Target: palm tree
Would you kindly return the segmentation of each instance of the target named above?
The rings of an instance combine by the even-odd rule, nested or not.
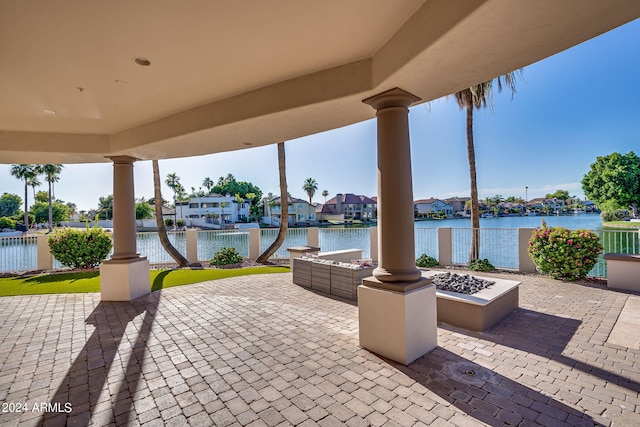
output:
[[[469,260],[478,259],[480,246],[479,235],[480,221],[475,158],[475,152],[473,134],[473,108],[478,109],[492,105],[493,84],[496,83],[498,87],[498,92],[501,92],[504,86],[508,87],[512,94],[515,94],[516,90],[515,86],[516,76],[516,72],[511,72],[504,75],[453,94],[460,108],[466,110],[466,125],[467,155],[469,164],[470,178],[471,208],[471,220],[472,236],[469,256]]]
[[[272,226],[273,224],[273,207],[275,207],[276,206],[275,197],[270,191],[263,200],[263,204],[266,204],[269,208],[269,212],[270,224],[268,225]]]
[[[10,171],[11,175],[17,178],[17,179],[24,180],[25,185],[24,188],[24,201],[25,205],[24,214],[24,223],[27,229],[29,228],[28,213],[28,192],[29,180],[37,176],[36,166],[31,164],[15,164],[11,166]]]
[[[277,146],[278,150],[279,182],[280,181],[280,195],[281,204],[281,217],[279,231],[275,241],[257,258],[256,262],[261,263],[265,263],[282,244],[286,237],[288,226],[288,205],[286,175],[285,152],[284,142],[279,142]]]
[[[176,201],[178,192],[181,185],[180,183],[180,179],[175,173],[171,173],[167,175],[165,183],[174,193],[173,200],[174,198],[174,228],[177,221],[177,208]]]
[[[239,193],[236,193],[234,196],[234,200],[237,205],[237,215],[238,221],[240,218],[240,214],[241,204],[244,203],[244,199],[242,197],[241,198]]]
[[[221,211],[221,225],[225,224],[224,223],[224,210],[229,204],[230,203],[225,201],[220,203]]]
[[[69,215],[70,218],[75,219],[76,212],[77,208],[77,205],[76,204],[71,202],[67,202],[66,205],[68,209]]]
[[[252,219],[255,213],[253,200],[254,201],[255,200],[257,196],[255,193],[249,192],[250,193],[246,193],[245,198],[250,201],[249,202],[249,218]]]
[[[313,203],[312,202],[312,197],[314,196],[315,192],[318,188],[318,185],[314,178],[308,178],[304,180],[304,181],[302,189],[308,194],[309,198],[309,204]]]
[[[48,229],[50,233],[53,229],[52,225],[53,221],[52,207],[53,199],[53,184],[59,181],[60,174],[63,166],[59,164],[46,164],[38,166],[38,172],[45,175],[45,179],[48,183]]]
[[[203,181],[202,185],[207,189],[208,193],[209,194],[210,194],[212,189],[215,185],[215,183],[208,177],[206,177]]]
[[[160,242],[167,253],[177,262],[180,267],[184,267],[189,264],[188,260],[173,246],[169,240],[162,213],[162,198],[160,184],[159,169],[158,160],[152,160],[154,187],[154,202],[156,221]],[[174,174],[170,174],[176,178]]]
[[[41,185],[41,181],[39,180],[37,174],[29,179],[28,184],[33,189],[34,201],[36,197],[36,187],[37,187]]]
[[[323,190],[322,195],[325,199],[325,204],[326,202],[326,198],[327,198],[329,194],[328,190],[324,189],[326,190]]]

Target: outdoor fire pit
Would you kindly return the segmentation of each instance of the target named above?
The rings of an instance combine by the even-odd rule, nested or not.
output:
[[[519,306],[519,294],[518,289],[520,282],[508,280],[476,276],[456,275],[441,271],[430,270],[422,272],[423,277],[428,277],[433,279],[436,286],[437,310],[437,321],[475,331],[484,331],[494,326]],[[451,291],[453,288],[474,293],[464,293]],[[438,290],[438,281],[443,283]],[[444,290],[447,286],[449,290]]]

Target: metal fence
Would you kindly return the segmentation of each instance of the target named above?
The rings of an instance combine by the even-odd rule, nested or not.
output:
[[[437,259],[439,258],[438,249],[438,229],[434,228],[416,228],[414,232],[415,246],[415,252],[416,258],[420,257],[423,253]]]
[[[157,232],[143,232],[141,233],[136,233],[137,241],[137,250],[141,256],[146,256],[151,264],[166,263],[173,263],[174,261],[168,253],[163,249],[159,236]],[[186,234],[183,230],[176,232],[168,232],[168,236],[169,240],[172,244],[181,254],[186,255]]]
[[[30,236],[22,236],[0,237],[0,272],[7,272],[31,270],[37,269],[37,237],[32,235]]]
[[[518,243],[518,229],[492,228],[480,228],[478,233],[480,246],[479,259],[488,259],[491,264],[498,268],[517,270],[519,266]],[[454,265],[458,264],[462,265],[468,263],[472,237],[472,229],[468,228],[461,229],[457,228],[452,228],[452,261]]]
[[[325,252],[349,249],[362,249],[362,255],[365,259],[371,257],[371,249],[370,228],[324,228],[319,230],[319,245],[322,251]]]
[[[225,247],[230,248],[235,248],[242,257],[249,257],[249,230],[209,230],[207,231],[198,231],[197,240],[198,256],[199,260],[208,260],[212,259],[216,252]]]
[[[607,278],[607,264],[603,257],[607,253],[640,254],[640,230],[636,231],[626,230],[600,230],[595,232],[597,232],[600,237],[601,242],[604,248],[599,257],[598,261],[592,270],[590,271],[589,276]]]
[[[284,242],[274,254],[272,258],[288,258],[289,254],[287,250],[287,247],[306,246],[308,241],[308,233],[306,228],[297,228],[293,229],[288,229],[286,237]],[[278,234],[279,229],[261,229],[260,248],[260,253],[263,253],[275,240]]]
[[[480,259],[487,258],[495,267],[518,270],[518,229],[481,228],[479,233],[480,239]],[[35,235],[23,236],[0,237],[0,272],[8,272],[37,270],[37,239]],[[197,235],[198,257],[201,261],[211,259],[215,253],[223,247],[235,247],[243,257],[249,257],[249,232],[245,230],[215,230],[213,231],[199,231]],[[323,252],[356,248],[363,249],[363,257],[371,257],[371,228],[320,228],[319,233],[319,244]],[[602,255],[606,253],[640,254],[640,231],[620,230],[597,230],[604,248],[597,263],[588,275],[595,277],[607,277],[607,267]],[[137,249],[140,254],[147,257],[151,264],[172,263],[173,259],[166,253],[161,244],[157,232],[137,233]],[[452,228],[451,232],[452,240],[452,258],[454,266],[467,264],[471,242],[471,228]],[[415,232],[415,244],[416,258],[423,254],[438,258],[438,228],[417,228]],[[274,255],[275,258],[288,258],[287,247],[303,246],[308,244],[308,229],[304,228],[288,229],[286,240]],[[179,252],[186,256],[186,232],[168,232],[169,239]],[[277,238],[278,229],[261,229],[260,249],[262,253]],[[63,268],[58,261],[54,260],[53,268]]]

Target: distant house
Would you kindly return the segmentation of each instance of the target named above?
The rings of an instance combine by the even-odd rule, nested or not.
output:
[[[319,220],[366,220],[375,219],[377,214],[377,202],[372,198],[362,195],[357,195],[350,193],[343,194],[339,193],[334,197],[325,203],[316,207],[316,215]]]
[[[468,197],[450,197],[452,198],[442,199],[443,202],[450,205],[453,211],[454,215],[459,215],[461,216],[467,213],[467,209],[465,208],[466,204],[472,198]]]
[[[421,216],[427,216],[436,215],[441,213],[447,216],[452,216],[454,211],[451,205],[441,200],[433,198],[423,199],[414,201],[414,209],[417,214]]]
[[[288,196],[288,223],[293,223],[315,221],[316,219],[316,207],[310,204],[305,200]],[[265,217],[274,219],[279,223],[282,213],[282,208],[281,197],[273,198],[274,205],[269,207],[269,203],[264,203],[264,209]],[[262,221],[269,222],[269,220],[264,220]]]

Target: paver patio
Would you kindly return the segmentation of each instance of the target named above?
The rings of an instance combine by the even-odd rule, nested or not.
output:
[[[268,425],[374,426],[445,425],[640,425],[640,350],[606,342],[627,300],[638,298],[632,294],[608,290],[602,286],[564,283],[536,276],[496,275],[524,282],[520,289],[520,308],[488,333],[474,333],[440,324],[438,330],[439,347],[406,367],[382,359],[358,346],[358,311],[354,304],[308,291],[291,283],[291,273],[233,278],[168,289],[131,303],[101,303],[98,294],[56,295],[0,298],[0,425]]]

